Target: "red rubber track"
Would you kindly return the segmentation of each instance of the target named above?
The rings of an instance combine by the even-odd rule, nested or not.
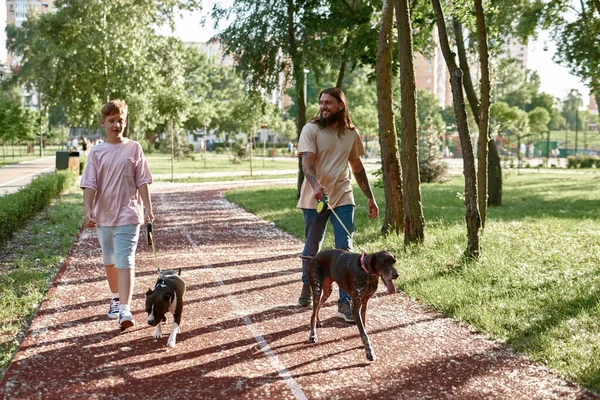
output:
[[[322,327],[318,331],[318,343],[308,344],[308,327],[311,309],[296,306],[300,288],[302,242],[225,200],[217,185],[154,185],[152,189],[155,212],[154,236],[158,255],[157,259],[141,237],[137,255],[137,275],[132,309],[137,325],[121,334],[116,321],[107,319],[108,291],[94,229],[82,231],[47,297],[41,305],[20,348],[1,381],[0,394],[6,399],[293,399],[586,399],[599,398],[519,355],[453,321],[431,311],[402,294],[388,295],[382,285],[368,306],[367,328],[378,360],[368,363],[356,326],[335,318],[337,291],[321,310]],[[175,349],[166,346],[171,320],[163,329],[163,338],[154,340],[144,312],[145,291],[155,284],[158,265],[161,269],[180,268],[187,286],[180,334]]]

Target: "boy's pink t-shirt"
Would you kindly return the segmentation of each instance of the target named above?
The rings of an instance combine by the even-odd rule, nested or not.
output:
[[[118,226],[136,224],[143,224],[144,218],[142,200],[137,187],[152,183],[152,177],[140,144],[134,141],[125,138],[123,142],[116,144],[112,144],[104,142],[92,148],[89,153],[85,169],[81,178],[80,185],[81,189],[88,188],[97,191],[93,205],[94,215],[98,226]]]

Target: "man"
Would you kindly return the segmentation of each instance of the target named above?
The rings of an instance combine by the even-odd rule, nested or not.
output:
[[[347,101],[343,92],[335,87],[321,90],[319,97],[320,113],[303,127],[298,144],[298,152],[302,157],[302,166],[305,178],[301,188],[301,194],[297,207],[303,210],[305,223],[305,234],[306,240],[302,255],[313,256],[319,252],[325,236],[327,221],[331,220],[334,232],[335,248],[352,250],[352,234],[354,226],[354,210],[355,206],[351,183],[350,172],[351,168],[356,181],[368,200],[368,217],[372,219],[378,216],[378,207],[372,193],[360,156],[365,154],[362,142],[349,116]],[[348,322],[354,322],[349,301],[351,297],[340,289],[336,316]],[[306,272],[308,261],[302,260],[302,291],[298,301],[301,306],[309,306],[311,299],[311,289]],[[330,206],[341,220],[344,227],[329,209],[322,215],[317,214],[317,200],[321,200],[326,195]]]

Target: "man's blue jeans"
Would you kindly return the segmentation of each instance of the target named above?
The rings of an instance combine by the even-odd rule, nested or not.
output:
[[[311,257],[317,254],[320,250],[325,237],[326,229],[328,220],[331,220],[334,232],[334,242],[335,248],[339,249],[352,250],[352,238],[329,209],[322,217],[313,209],[303,209],[305,225],[305,236],[306,240],[302,255]],[[334,208],[334,210],[351,235],[353,233],[354,223],[354,205],[346,205]],[[302,283],[309,284],[308,278],[306,272],[309,260],[302,260]],[[350,296],[340,289],[339,296],[338,305],[350,300]]]

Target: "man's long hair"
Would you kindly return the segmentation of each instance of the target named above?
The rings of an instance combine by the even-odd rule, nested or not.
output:
[[[349,129],[351,130],[355,129],[355,127],[350,119],[347,100],[345,94],[339,89],[335,87],[331,87],[322,90],[319,94],[319,101],[323,94],[328,94],[336,99],[344,105],[342,110],[337,113],[338,131],[338,137],[343,134]],[[310,122],[316,123],[322,128],[326,127],[326,120],[322,117],[320,108],[318,114],[309,121]]]

